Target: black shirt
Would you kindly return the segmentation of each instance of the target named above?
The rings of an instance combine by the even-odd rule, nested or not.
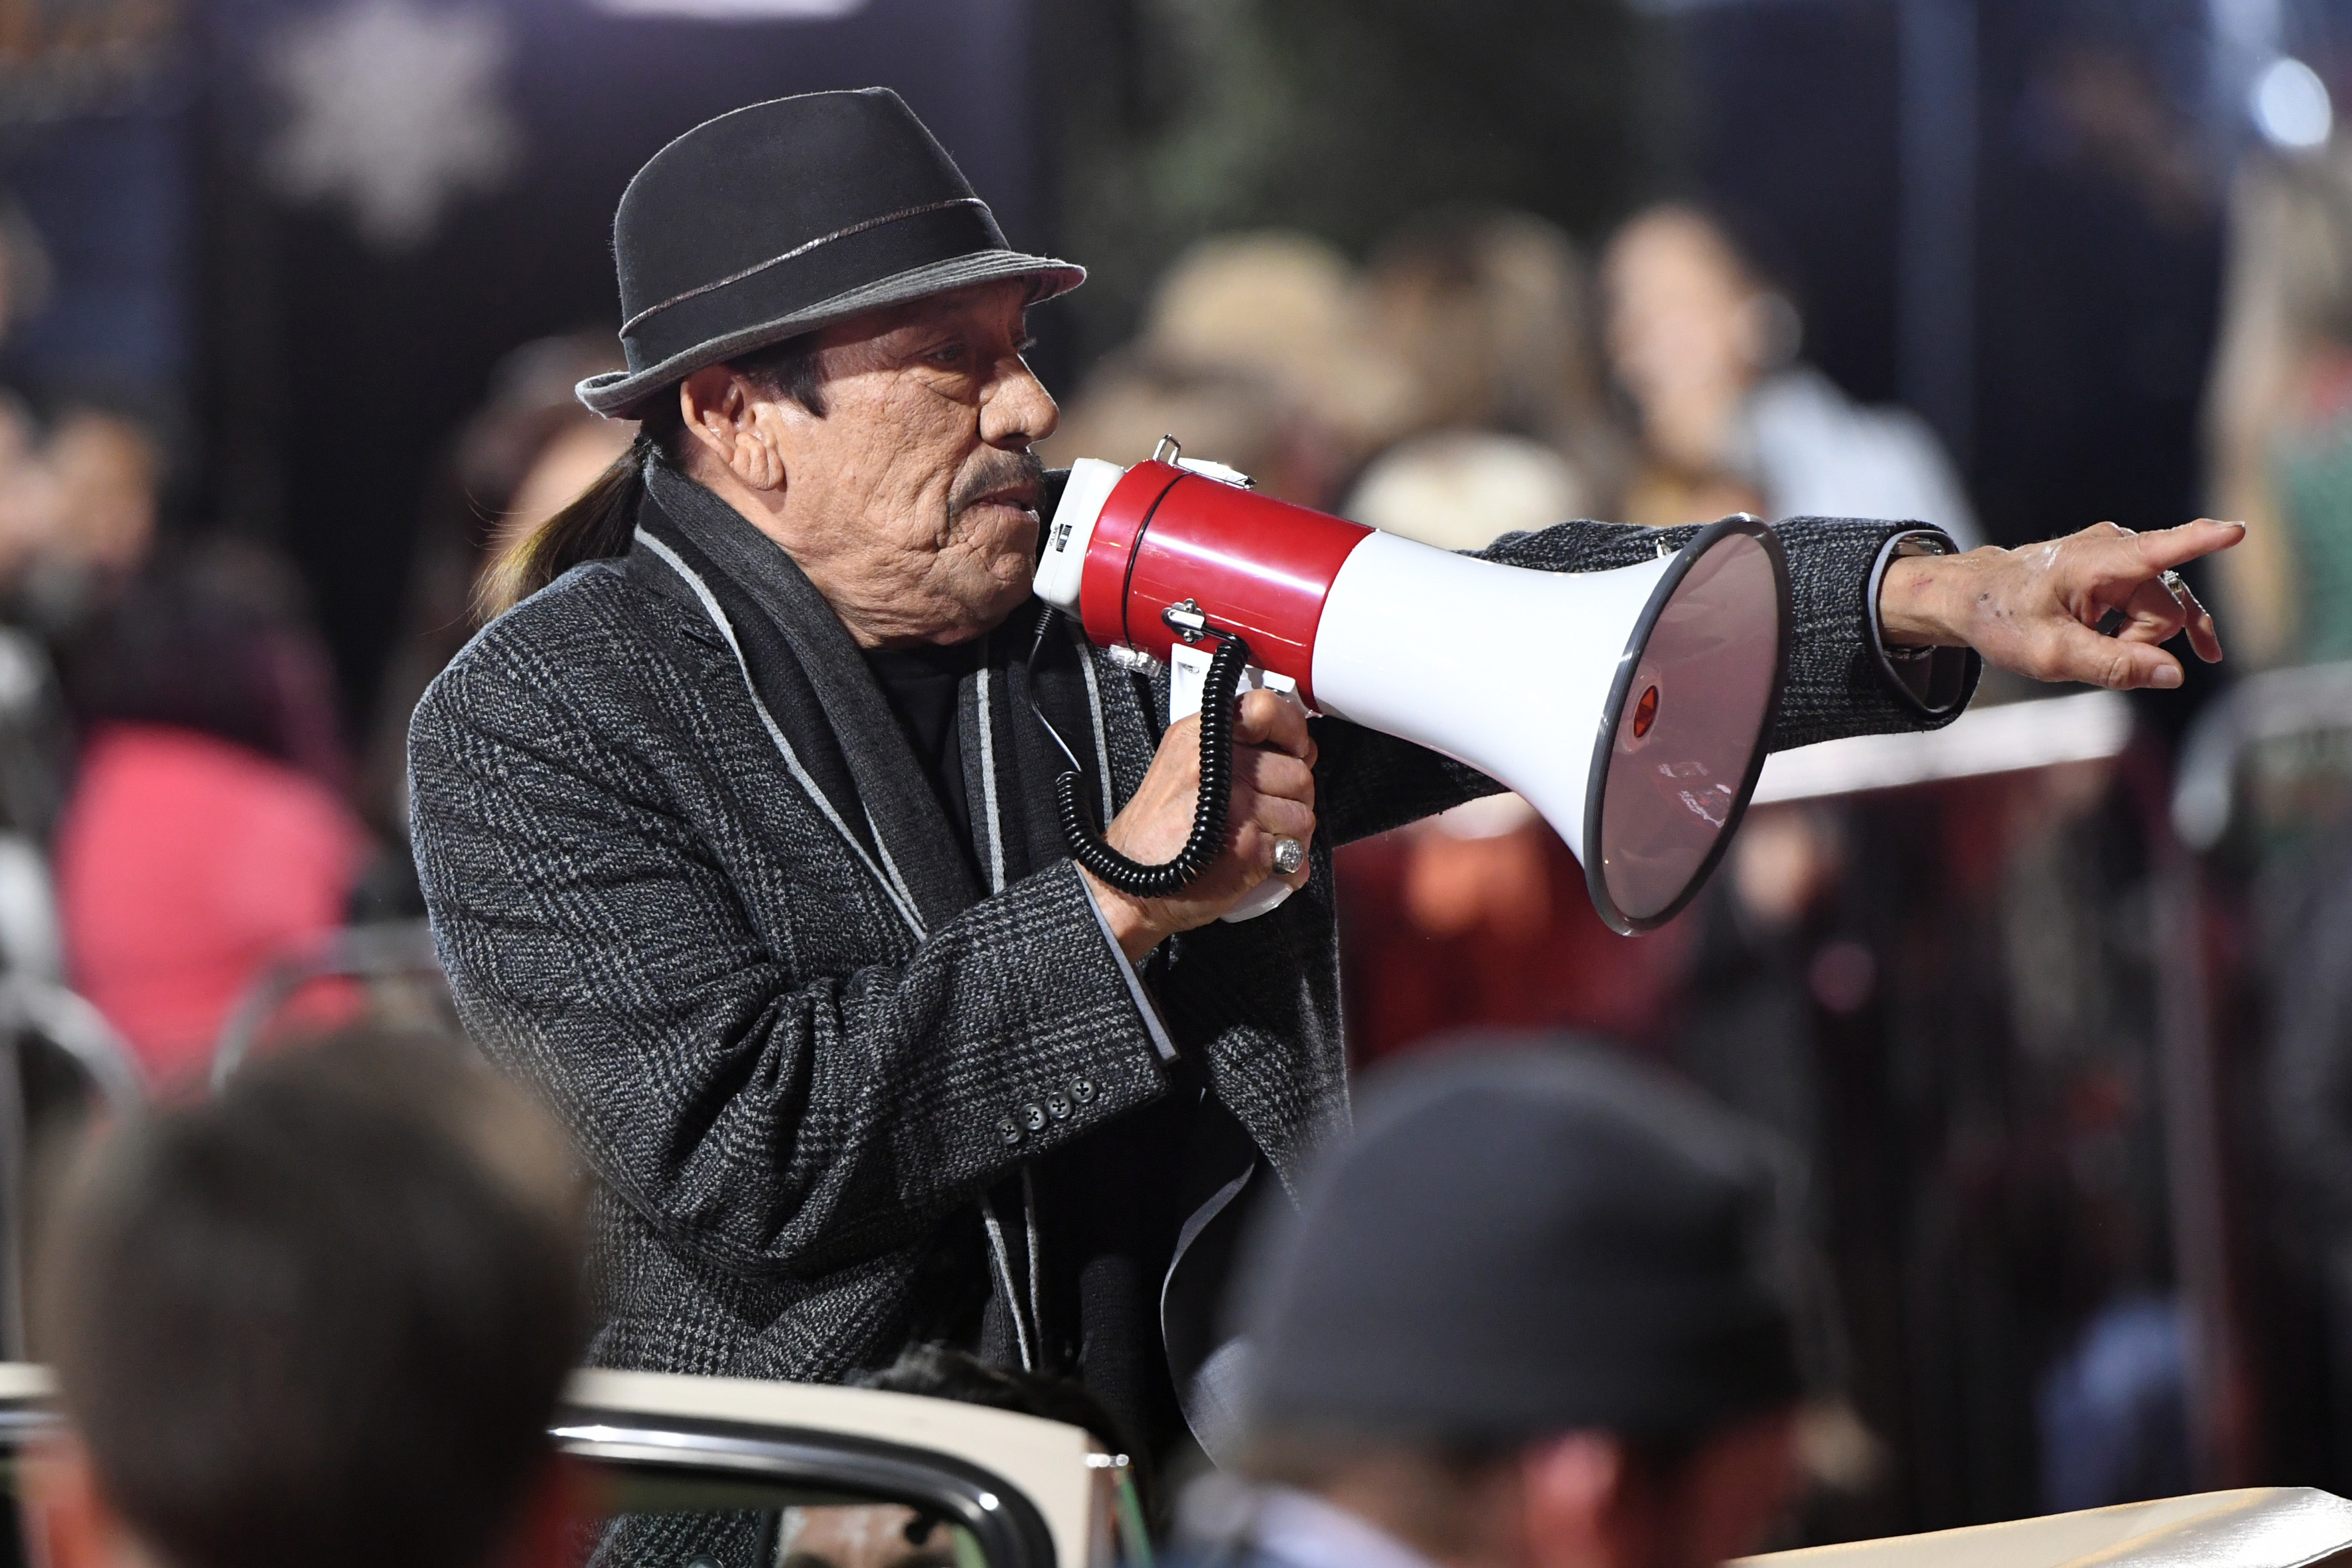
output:
[[[930,645],[863,650],[865,660],[888,702],[950,822],[958,843],[971,852],[972,821],[963,776],[959,695],[962,679],[978,667],[985,639],[950,646]]]

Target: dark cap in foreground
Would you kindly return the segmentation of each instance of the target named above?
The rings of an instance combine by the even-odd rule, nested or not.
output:
[[[1252,1433],[1350,1437],[1423,1442],[1512,1441],[1585,1427],[1656,1442],[1688,1439],[1797,1398],[1800,1385],[1780,1220],[1784,1172],[1776,1150],[1751,1128],[1669,1079],[1610,1054],[1555,1040],[1540,1050],[1476,1042],[1437,1052],[1386,1078],[1365,1098],[1355,1137],[1308,1178],[1299,1217],[1259,1238],[1257,1283],[1247,1301]]]

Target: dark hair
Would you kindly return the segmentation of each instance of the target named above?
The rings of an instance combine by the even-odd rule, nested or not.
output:
[[[283,559],[247,541],[217,538],[167,548],[124,587],[122,592],[68,641],[60,660],[65,686],[78,718],[85,724],[117,722],[168,726],[237,743],[340,786],[345,770],[331,664],[315,629],[299,577]]]
[[[1717,195],[1684,195],[1647,210],[1676,209],[1696,218],[1711,232],[1730,260],[1754,287],[1779,294],[1801,314],[1806,304],[1802,270],[1797,255],[1771,219],[1747,204]]]
[[[635,441],[576,499],[506,549],[483,573],[476,607],[478,619],[487,622],[584,561],[623,556],[629,549],[645,491],[643,466],[657,455],[682,468],[686,461],[685,429],[674,395],[657,395],[640,424]],[[815,333],[806,333],[732,361],[728,366],[774,396],[792,398],[817,418],[826,415],[824,378]]]
[[[437,1037],[357,1032],[273,1054],[251,1066],[216,1100],[170,1108],[117,1129],[81,1168],[44,1260],[36,1327],[106,1498],[152,1549],[179,1568],[307,1568],[323,1554],[362,1568],[473,1568],[489,1556],[551,1454],[545,1428],[582,1336],[577,1203],[562,1145],[507,1086]]]

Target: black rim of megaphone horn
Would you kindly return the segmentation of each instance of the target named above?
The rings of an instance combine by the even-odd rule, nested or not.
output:
[[[1588,890],[1597,911],[1612,929],[1628,936],[1654,929],[1677,915],[1709,881],[1741,822],[1759,777],[1786,685],[1792,618],[1791,594],[1784,549],[1769,526],[1750,515],[1738,514],[1706,526],[1676,556],[1655,585],[1630,636],[1605,707],[1603,723],[1593,752],[1585,800],[1583,837]],[[1639,918],[1628,916],[1617,906],[1607,887],[1601,831],[1608,774],[1620,720],[1656,621],[1692,567],[1725,538],[1740,534],[1761,541],[1771,566],[1775,587],[1778,632],[1773,679],[1751,754],[1724,825],[1706,857],[1678,894],[1660,913]]]

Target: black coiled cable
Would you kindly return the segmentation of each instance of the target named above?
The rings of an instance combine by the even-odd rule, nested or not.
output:
[[[1111,888],[1132,896],[1152,898],[1175,895],[1199,879],[1223,851],[1233,781],[1234,731],[1239,681],[1251,658],[1247,643],[1238,633],[1209,626],[1204,634],[1220,639],[1204,681],[1201,710],[1199,782],[1195,813],[1186,842],[1172,860],[1154,865],[1137,862],[1108,845],[1093,825],[1082,792],[1082,771],[1075,754],[1038,706],[1036,716],[1072,766],[1056,779],[1060,824],[1066,845],[1077,863]],[[1030,658],[1032,669],[1055,611],[1049,608],[1041,619]],[[1034,708],[1034,680],[1030,685]]]

